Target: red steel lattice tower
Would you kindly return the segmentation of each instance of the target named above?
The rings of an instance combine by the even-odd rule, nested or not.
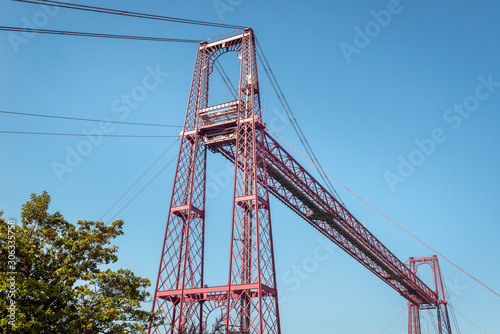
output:
[[[423,309],[437,309],[438,334],[451,334],[451,328],[447,310],[447,302],[445,297],[443,283],[437,256],[433,254],[433,256],[421,258],[417,258],[409,257],[409,267],[412,272],[416,274],[419,265],[426,264],[430,265],[433,273],[433,282],[435,289],[435,293],[437,300],[432,304],[415,304],[409,301],[408,304],[409,311],[408,318],[408,334],[421,334],[421,328],[419,311]]]
[[[194,333],[202,334],[207,327],[207,320],[213,311],[218,311],[226,333],[279,334],[280,328],[269,200],[269,192],[335,244],[409,301],[409,334],[420,334],[419,310],[437,308],[439,334],[451,334],[440,270],[436,256],[418,259],[410,258],[408,267],[394,255],[288,152],[268,133],[262,120],[254,33],[249,27],[242,32],[232,33],[211,42],[200,42],[197,54],[174,182],[152,310],[162,314],[167,324],[150,323],[149,333],[189,334]],[[228,284],[221,286],[208,287],[204,280],[205,198],[206,188],[206,164],[207,150],[220,154],[235,165]],[[237,100],[209,107],[209,81],[216,59],[226,52],[236,52],[241,62]],[[434,289],[429,288],[416,274],[418,265],[431,264],[434,275]]]
[[[264,154],[264,132],[265,126],[262,122],[254,32],[248,28],[243,33],[228,36],[212,43],[202,42],[198,49],[178,160],[153,305],[153,310],[162,312],[166,319],[166,325],[150,324],[149,333],[202,333],[206,328],[208,315],[217,308],[228,333],[280,333],[279,317],[268,190],[266,161],[262,158]],[[204,281],[204,251],[206,164],[207,148],[215,150],[226,145],[229,140],[233,144],[235,172],[228,285],[207,288]],[[209,76],[218,57],[229,51],[236,51],[241,61],[238,100],[215,106],[208,106]]]

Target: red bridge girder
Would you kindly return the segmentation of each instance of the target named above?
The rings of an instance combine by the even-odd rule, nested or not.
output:
[[[409,301],[409,330],[411,334],[419,334],[419,309],[437,308],[440,334],[451,334],[437,258],[411,259],[409,268],[391,252],[366,228],[290,154],[268,133],[262,120],[254,34],[248,27],[242,34],[234,35],[209,43],[201,42],[198,49],[175,177],[153,304],[153,311],[161,311],[167,321],[165,325],[150,323],[149,333],[201,333],[206,329],[208,317],[213,310],[220,309],[227,333],[281,333],[275,270],[273,242],[268,193],[272,194],[325,236]],[[207,149],[224,156],[235,165],[235,176],[228,285],[209,287],[204,283],[204,265],[206,166]],[[218,56],[231,51],[236,52],[241,60],[238,99],[215,106],[208,105],[209,77]],[[436,279],[434,291],[416,276],[417,261],[432,264]]]
[[[427,304],[437,304],[437,294],[422,281],[402,262],[391,252],[368,230],[291,155],[267,132],[265,132],[264,145],[266,154],[263,158],[266,162],[268,179],[259,181],[268,183],[269,191],[277,198],[324,235],[394,289],[410,302],[416,305]],[[209,146],[209,149],[222,154],[232,162],[234,162],[234,145],[230,142],[226,142],[222,145]]]

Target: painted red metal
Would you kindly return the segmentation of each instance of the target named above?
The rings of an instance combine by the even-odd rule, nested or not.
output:
[[[408,333],[411,334],[421,334],[420,323],[419,309],[418,305],[416,305],[410,302],[408,302]]]
[[[199,47],[195,66],[183,133],[181,140],[179,154],[162,252],[155,292],[153,303],[153,310],[159,310],[166,316],[168,325],[160,327],[150,324],[149,333],[180,333],[185,328],[192,326],[200,326],[204,314],[203,303],[193,302],[183,297],[189,290],[203,287],[204,261],[205,191],[206,169],[206,148],[201,142],[198,132],[200,121],[197,113],[198,109],[206,107],[208,103],[208,71],[204,70],[208,61],[207,43],[202,43]],[[175,300],[162,295],[166,291],[179,291]]]
[[[150,323],[149,333],[202,333],[205,328],[208,315],[215,310],[219,311],[228,333],[280,333],[280,326],[269,199],[270,192],[315,228],[408,300],[410,307],[410,334],[420,333],[418,309],[422,307],[437,307],[442,333],[450,333],[447,313],[437,259],[432,270],[440,276],[434,291],[417,277],[415,267],[408,267],[393,254],[267,132],[261,114],[257,65],[254,35],[252,29],[246,29],[243,33],[208,43],[203,41],[198,49],[178,161],[153,305],[153,309],[164,313],[168,326]],[[207,149],[223,155],[235,165],[235,171],[228,285],[207,288],[204,282],[204,253],[206,158]],[[237,100],[213,106],[208,106],[208,93],[209,77],[217,57],[229,51],[236,51],[241,61],[239,96]]]
[[[157,284],[154,297],[153,311],[161,310],[167,320],[167,327],[150,323],[149,333],[203,333],[208,316],[214,309],[218,309],[229,333],[280,333],[280,328],[268,190],[266,164],[261,158],[264,154],[263,140],[265,127],[262,123],[254,33],[251,29],[246,29],[243,33],[210,43],[203,42],[199,46],[180,150]],[[216,287],[205,287],[203,279],[204,232],[206,165],[206,148],[220,145],[229,141],[233,147],[235,166],[232,225],[228,285]],[[208,81],[214,62],[222,53],[236,51],[241,59],[241,67],[238,100],[216,106],[208,106]]]
[[[425,264],[430,265],[433,273],[433,282],[437,299],[436,303],[430,304],[415,304],[409,301],[408,304],[409,311],[408,320],[408,334],[420,334],[421,330],[419,312],[420,309],[430,309],[435,308],[437,311],[437,325],[439,334],[452,334],[447,308],[447,302],[445,296],[441,274],[438,259],[436,255],[434,255],[429,257],[417,258],[410,257],[409,262],[409,267],[412,272],[416,274],[417,272],[418,266]]]
[[[265,155],[262,159],[266,161],[269,176],[267,180],[270,192],[315,228],[397,291],[408,300],[417,304],[433,304],[436,300],[436,294],[393,254],[369,231],[329,192],[282,147],[273,137],[266,132],[264,139]],[[234,145],[228,145],[215,149],[234,162]]]

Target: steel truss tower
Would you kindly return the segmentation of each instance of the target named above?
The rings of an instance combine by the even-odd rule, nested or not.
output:
[[[168,326],[161,328],[150,325],[150,333],[183,333],[187,332],[200,333],[205,329],[208,315],[218,308],[229,333],[280,333],[279,317],[267,181],[266,163],[263,159],[263,131],[265,127],[262,121],[254,34],[251,29],[246,29],[244,33],[211,43],[204,42],[199,45],[181,144],[156,290],[153,309],[161,309],[168,320]],[[227,141],[229,136],[234,144],[235,175],[228,285],[208,288],[204,283],[204,250],[206,155],[207,147],[216,147],[219,142]],[[208,106],[209,76],[218,57],[229,51],[236,51],[241,62],[238,100],[216,106]]]
[[[431,309],[437,309],[438,334],[451,334],[451,328],[447,308],[447,302],[445,296],[441,273],[437,256],[435,255],[430,257],[418,258],[409,257],[409,265],[410,269],[413,273],[417,273],[417,270],[420,265],[426,264],[430,265],[433,273],[433,282],[435,289],[437,300],[434,304],[415,304],[409,301],[408,306],[409,313],[408,316],[408,334],[421,334],[421,328],[419,312],[420,310]]]
[[[225,326],[225,333],[266,334],[280,334],[280,326],[269,200],[269,192],[299,216],[404,297],[416,308],[410,307],[412,334],[418,333],[418,307],[436,306],[441,320],[440,326],[449,327],[446,305],[441,288],[434,291],[417,277],[415,267],[409,268],[394,255],[291,155],[268,133],[262,120],[254,32],[249,27],[242,32],[232,33],[212,42],[201,42],[198,48],[179,154],[152,309],[163,314],[166,324],[149,323],[149,333],[190,334],[202,334],[207,328],[207,318],[216,311]],[[222,155],[235,165],[228,283],[221,286],[207,286],[204,280],[204,258],[206,167],[207,150]],[[209,78],[218,57],[227,52],[236,52],[241,63],[237,100],[213,106],[209,106]],[[434,268],[439,272],[436,259]],[[441,329],[440,333],[452,333]]]

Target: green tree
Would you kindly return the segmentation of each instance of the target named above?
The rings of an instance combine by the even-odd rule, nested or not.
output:
[[[30,200],[22,208],[21,221],[19,225],[12,225],[0,217],[0,332],[5,333],[144,333],[149,322],[154,317],[157,324],[162,322],[160,315],[143,310],[141,304],[150,300],[150,295],[146,290],[150,285],[150,280],[136,276],[130,270],[122,269],[115,271],[104,269],[106,265],[117,261],[117,246],[112,245],[112,240],[122,234],[123,220],[117,220],[106,226],[102,221],[78,221],[76,225],[67,222],[59,212],[48,214],[50,196],[45,192],[40,195],[32,194]],[[14,320],[12,320],[12,303],[15,303]],[[12,259],[15,252],[15,262],[9,262],[9,250]]]

